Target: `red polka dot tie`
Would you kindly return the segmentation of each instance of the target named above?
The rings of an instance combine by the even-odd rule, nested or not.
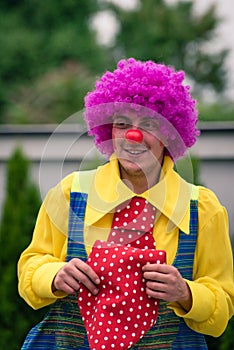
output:
[[[155,248],[155,242],[152,233],[154,224],[155,214],[155,208],[146,200],[137,196],[132,198],[128,204],[122,208],[117,209],[114,215],[110,234],[108,238],[108,242],[111,242],[144,249]]]
[[[147,331],[155,324],[157,318],[158,308],[158,300],[148,297],[145,291],[146,287],[142,272],[142,267],[148,263],[164,263],[166,258],[164,251],[158,251],[155,249],[141,249],[132,247],[97,241],[91,252],[87,262],[95,271],[99,275],[101,282],[99,286],[99,293],[95,296],[82,286],[78,298],[78,302],[88,337],[91,350],[129,349],[142,338]]]

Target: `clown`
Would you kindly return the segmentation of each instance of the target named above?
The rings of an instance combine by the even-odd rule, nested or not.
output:
[[[107,163],[91,171],[80,171],[70,174],[48,193],[41,207],[31,243],[21,255],[18,266],[20,294],[33,309],[52,304],[50,310],[43,320],[29,332],[22,349],[148,349],[207,349],[204,335],[218,336],[223,333],[234,310],[234,293],[231,246],[228,230],[228,219],[226,211],[212,191],[202,186],[195,186],[185,181],[174,169],[175,161],[186,154],[187,149],[193,146],[199,133],[197,128],[198,112],[188,86],[184,85],[184,72],[178,72],[172,67],[150,61],[142,62],[132,58],[119,61],[116,70],[104,74],[96,83],[94,90],[89,92],[85,98],[85,118],[90,136],[94,136],[94,141],[99,151],[107,156]]]

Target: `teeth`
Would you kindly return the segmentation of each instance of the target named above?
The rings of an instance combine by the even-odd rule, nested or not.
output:
[[[135,151],[131,150],[127,150],[128,153],[135,155],[140,154],[146,151],[144,150]]]

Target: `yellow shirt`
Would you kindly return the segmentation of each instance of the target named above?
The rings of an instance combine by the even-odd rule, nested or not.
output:
[[[96,172],[81,173],[72,173],[62,180],[57,186],[50,190],[41,207],[37,220],[31,244],[22,254],[18,264],[19,286],[19,292],[29,305],[36,309],[52,303],[57,299],[66,296],[61,292],[52,293],[51,287],[54,277],[60,268],[65,264],[67,245],[67,230],[70,195],[71,190],[88,193],[88,199],[86,208],[85,219],[84,238],[88,255],[95,239],[107,239],[112,222],[114,207],[136,195],[120,179],[117,159],[113,156],[110,162],[98,168]],[[193,272],[193,280],[187,282],[191,290],[193,301],[191,310],[186,313],[178,303],[169,303],[168,307],[172,308],[178,316],[183,317],[189,327],[196,331],[218,337],[225,329],[228,321],[234,312],[233,260],[228,229],[228,218],[225,208],[221,205],[213,192],[206,188],[199,186],[198,209],[198,223],[199,227],[197,245],[195,253]],[[159,182],[150,189],[140,195],[156,207],[157,211],[153,233],[157,249],[164,249],[167,253],[167,263],[172,265],[177,249],[179,229],[189,235],[190,202],[193,187],[181,178],[173,169],[173,163],[169,156],[165,158]]]

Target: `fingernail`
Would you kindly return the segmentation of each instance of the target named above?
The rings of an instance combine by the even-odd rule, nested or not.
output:
[[[97,289],[96,288],[93,292],[94,295],[98,294],[99,290]]]

